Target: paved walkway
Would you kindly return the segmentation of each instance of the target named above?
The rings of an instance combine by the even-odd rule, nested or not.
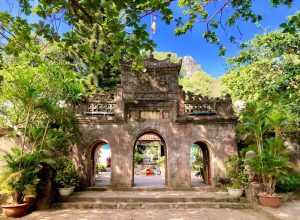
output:
[[[163,175],[154,175],[150,176],[140,175],[135,175],[134,178],[134,183],[135,187],[164,187],[165,185],[165,176]],[[96,180],[96,186],[109,186],[110,184],[110,172],[102,172],[97,175]],[[202,179],[198,177],[196,177],[194,173],[191,174],[191,178],[192,186],[195,187],[208,187],[210,186],[202,183]]]
[[[259,206],[259,209],[264,211],[265,212],[269,213],[270,216],[274,216],[276,219],[289,220],[300,220],[300,200],[294,200],[289,202],[285,202],[278,208],[274,208]]]
[[[254,211],[250,210],[243,210],[221,209],[200,208],[202,209],[192,209],[170,210],[161,210],[157,209],[149,210],[141,209],[125,210],[119,209],[107,210],[109,209],[101,210],[92,209],[88,210],[52,210],[36,212],[20,219],[24,220],[97,220],[148,220],[152,219],[159,220],[224,220],[266,220],[268,219]]]

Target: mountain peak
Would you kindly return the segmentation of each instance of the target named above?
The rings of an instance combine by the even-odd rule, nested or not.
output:
[[[182,67],[181,74],[182,72],[182,77],[191,78],[194,73],[201,71],[201,69],[199,65],[196,62],[192,56],[184,56],[183,60],[182,61]]]

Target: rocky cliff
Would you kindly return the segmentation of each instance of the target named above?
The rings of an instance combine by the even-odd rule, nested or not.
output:
[[[189,56],[184,56],[182,63],[181,76],[182,77],[187,78],[191,78],[193,74],[201,71],[201,69],[199,65],[196,62],[193,57]]]

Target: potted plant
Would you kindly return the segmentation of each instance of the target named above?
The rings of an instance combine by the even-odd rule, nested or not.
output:
[[[275,187],[277,182],[283,177],[288,174],[288,170],[292,167],[291,161],[290,163],[287,151],[284,145],[284,140],[278,137],[274,137],[272,138],[266,139],[263,150],[262,150],[261,154],[257,155],[249,160],[249,164],[252,170],[256,172],[260,177],[262,181],[263,187],[263,192],[258,194],[259,200],[262,205],[276,208],[280,206],[282,202],[282,198],[275,193]]]
[[[237,156],[232,156],[234,157],[230,157],[225,161],[225,165],[227,172],[228,178],[230,179],[231,187],[227,187],[227,188],[229,195],[235,198],[240,198],[244,193],[244,187],[247,183],[248,181],[245,172],[244,167],[244,163],[243,159]]]
[[[56,162],[55,170],[56,170],[54,181],[57,187],[58,191],[61,196],[68,196],[73,193],[75,186],[77,186],[78,182],[78,175],[74,164],[71,159],[65,156],[60,156]]]
[[[45,151],[39,150],[34,150],[30,152],[24,152],[19,148],[16,147],[11,149],[11,152],[7,153],[3,157],[5,164],[0,173],[0,188],[2,192],[10,194],[12,198],[11,204],[2,205],[3,213],[8,217],[21,217],[25,215],[28,207],[28,203],[24,203],[25,194],[26,190],[30,189],[35,188],[39,182],[38,175],[42,168],[41,163],[45,163],[52,164],[52,161],[46,156]]]

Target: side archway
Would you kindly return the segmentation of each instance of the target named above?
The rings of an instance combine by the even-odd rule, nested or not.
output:
[[[198,141],[193,143],[190,149],[190,154],[191,174],[191,180],[192,186],[200,186],[201,182],[203,184],[211,185],[212,184],[212,180],[211,169],[212,169],[211,162],[211,153],[210,146],[207,142],[203,141]]]
[[[87,153],[87,164],[88,172],[89,186],[93,186],[97,185],[104,186],[109,186],[111,183],[111,168],[112,164],[111,155],[111,148],[107,141],[99,140],[93,143],[90,147]]]

